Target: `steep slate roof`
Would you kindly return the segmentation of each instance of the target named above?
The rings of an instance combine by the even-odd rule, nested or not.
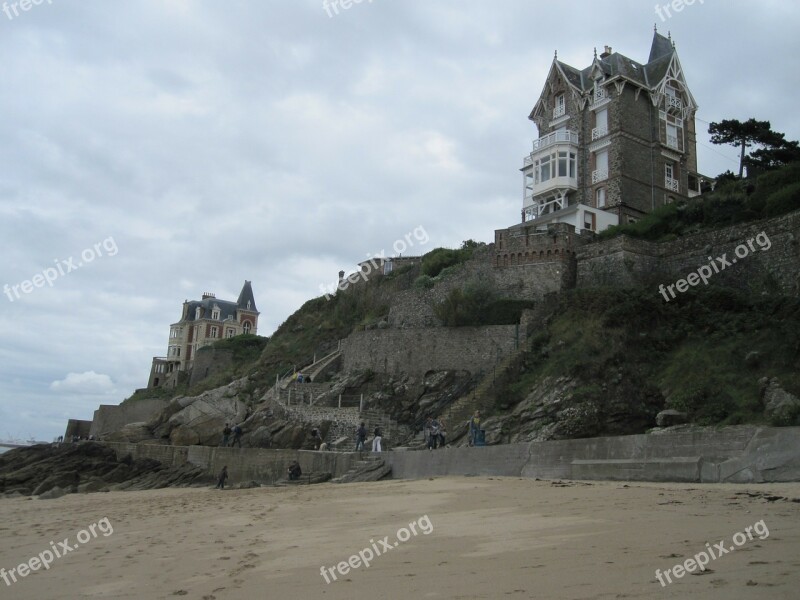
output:
[[[251,283],[250,281],[245,281],[237,302],[238,307],[244,310],[249,310],[254,312],[258,312],[257,310]],[[248,300],[250,303],[250,308],[248,308]]]
[[[186,317],[186,321],[195,321],[196,307],[203,307],[201,319],[210,319],[214,306],[218,306],[220,310],[220,320],[224,321],[229,317],[235,319],[238,307],[236,303],[228,301],[221,300],[214,298],[207,298],[200,301],[192,301],[188,303],[188,309]]]
[[[236,319],[236,314],[238,309],[247,310],[258,313],[256,306],[250,280],[245,282],[237,302],[222,300],[215,298],[206,298],[202,300],[189,302],[186,317],[186,321],[195,321],[196,308],[200,307],[203,308],[201,319],[210,319],[214,307],[217,306],[220,310],[220,320],[223,321],[230,317]],[[251,304],[249,308],[246,307],[249,300]]]
[[[615,52],[604,58],[598,58],[597,62],[607,78],[621,76],[648,88],[652,88],[664,78],[675,51],[671,41],[655,31],[648,62],[645,66],[619,53]],[[569,82],[582,91],[586,91],[592,88],[593,84],[591,74],[594,64],[580,71],[569,65],[560,61],[556,61]]]

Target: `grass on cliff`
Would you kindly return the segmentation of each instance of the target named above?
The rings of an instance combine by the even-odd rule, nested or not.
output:
[[[764,421],[759,381],[763,377],[777,377],[784,389],[797,395],[800,390],[800,300],[786,297],[751,297],[732,290],[711,287],[693,290],[669,304],[649,289],[595,289],[575,290],[563,296],[550,326],[535,337],[532,343],[532,369],[508,391],[521,400],[542,377],[568,376],[577,379],[580,385],[597,391],[598,401],[602,400],[601,387],[616,379],[633,385],[645,394],[656,388],[667,398],[665,407],[687,412],[695,423],[708,425],[759,422]]]
[[[598,235],[602,240],[624,234],[632,237],[654,241],[669,241],[681,236],[704,230],[723,227],[745,222],[775,217],[800,209],[800,163],[794,163],[777,170],[764,173],[753,182],[748,180],[727,180],[720,183],[715,190],[700,197],[666,205],[645,216],[636,223],[610,227]]]

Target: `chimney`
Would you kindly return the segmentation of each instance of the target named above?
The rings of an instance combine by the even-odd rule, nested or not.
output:
[[[344,270],[340,270],[338,276],[339,274],[339,282],[341,282],[344,278],[345,272]]]
[[[612,54],[612,47],[605,45],[604,47],[604,51],[600,56],[601,60],[606,58]]]
[[[213,299],[215,298],[215,294],[214,293],[204,292],[202,296],[202,300],[209,299],[209,298]]]

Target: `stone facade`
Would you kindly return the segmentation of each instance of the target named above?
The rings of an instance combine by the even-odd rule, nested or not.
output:
[[[343,369],[348,372],[366,370],[386,374],[405,373],[420,377],[430,371],[461,370],[477,372],[490,366],[502,357],[514,351],[521,342],[518,324],[506,326],[411,329],[388,329],[357,332],[342,341]]]
[[[90,433],[96,438],[118,430],[129,424],[149,421],[168,406],[170,399],[151,398],[149,399],[138,399],[126,401],[119,405],[101,405],[94,413],[91,423]]]
[[[800,210],[786,216],[709,231],[683,237],[674,241],[655,243],[623,236],[584,246],[577,253],[577,287],[650,285],[659,283],[668,284],[685,277],[710,261],[727,253],[727,260],[735,259],[735,248],[764,233],[769,241],[769,249],[763,250],[757,243],[753,244],[756,250],[718,273],[714,273],[709,281],[715,285],[775,292],[796,296],[800,295]]]

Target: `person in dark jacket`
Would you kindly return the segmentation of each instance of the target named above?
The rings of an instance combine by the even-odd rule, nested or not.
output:
[[[223,489],[226,481],[228,477],[227,465],[223,467],[223,468],[219,475],[217,484],[216,489]]]
[[[356,446],[355,451],[363,451],[365,443],[368,434],[364,422],[361,423],[356,433]]]

